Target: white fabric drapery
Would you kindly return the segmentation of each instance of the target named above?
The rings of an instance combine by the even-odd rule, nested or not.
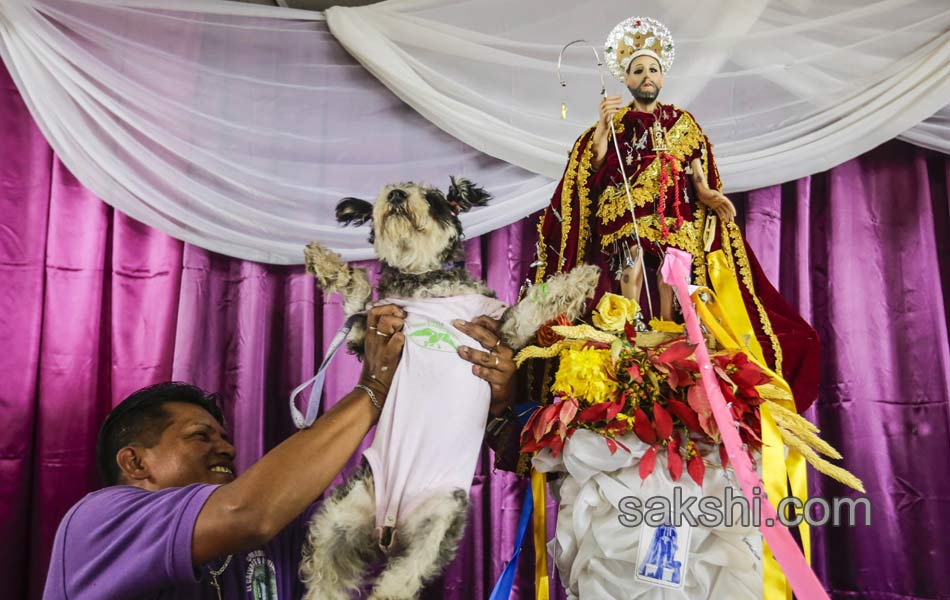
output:
[[[319,13],[207,0],[97,0],[90,2],[72,0],[0,1],[0,51],[33,115],[60,158],[85,186],[118,210],[177,238],[232,257],[281,264],[303,263],[303,246],[316,239],[351,260],[372,258],[367,228],[342,228],[334,221],[334,205],[346,195],[370,199],[387,183],[410,180],[426,181],[445,190],[450,175],[465,175],[495,194],[494,205],[462,215],[467,235],[471,237],[502,227],[543,205],[554,190],[550,179],[483,155],[425,121],[369,75],[330,35]]]
[[[691,0],[669,0],[648,5],[602,0],[524,0],[515,4],[502,0],[391,0],[365,8],[331,7],[326,13],[330,30],[355,57],[394,92],[432,122],[477,149],[537,173],[558,177],[563,169],[565,148],[595,119],[600,85],[591,51],[576,47],[565,56],[567,87],[560,89],[554,67],[561,45],[579,38],[592,42],[601,53],[607,32],[634,9],[665,24],[676,39],[676,59],[659,99],[691,110],[714,144],[726,190],[746,190],[803,177],[848,160],[920,123],[950,101],[948,7],[942,0],[901,0],[818,2],[751,0],[697,3]],[[624,86],[614,79],[607,90],[619,95]],[[560,121],[561,101],[568,103],[570,117]],[[934,130],[923,139],[934,140]]]
[[[561,474],[561,479],[551,488],[557,490],[558,510],[556,533],[547,548],[556,560],[561,581],[569,598],[628,598],[632,600],[687,600],[711,598],[727,598],[731,600],[756,600],[762,598],[762,539],[751,518],[744,522],[738,509],[727,498],[726,489],[731,488],[731,498],[741,498],[741,490],[722,468],[707,467],[700,489],[685,471],[679,481],[674,482],[669,474],[664,451],[659,455],[653,472],[643,481],[639,475],[639,459],[649,447],[632,434],[619,437],[618,441],[625,446],[611,453],[603,437],[593,431],[577,430],[565,443],[562,453],[556,459],[547,448],[535,455],[532,464],[540,472]],[[638,498],[642,518],[652,508],[647,501],[656,498],[672,499],[678,487],[686,504],[690,498],[718,498],[723,508],[719,513],[720,522],[704,521],[692,530],[683,575],[684,587],[678,591],[635,581],[642,525],[627,528],[619,519],[624,498]],[[733,510],[732,519],[726,521],[724,510]],[[700,519],[699,510],[691,510],[693,518]]]
[[[317,13],[215,0],[3,0],[0,4],[0,54],[53,148],[79,180],[112,206],[174,237],[230,256],[270,263],[300,263],[304,243],[317,239],[352,260],[371,257],[366,229],[340,229],[333,220],[333,207],[342,196],[371,197],[384,183],[413,179],[444,186],[449,175],[466,175],[495,194],[493,205],[462,216],[469,237],[506,225],[546,205],[574,138],[594,120],[600,86],[589,51],[571,50],[564,71],[569,86],[560,88],[553,72],[560,45],[583,36],[599,46],[608,30],[632,8],[619,1],[569,3],[558,0],[392,0],[361,8],[334,8],[327,12],[330,29],[368,70],[420,114],[403,105],[338,46]],[[660,99],[690,108],[713,141],[726,189],[736,190],[773,184],[826,169],[905,131],[909,141],[945,151],[950,127],[946,111],[916,125],[947,103],[947,10],[939,0],[884,0],[870,4],[751,0],[697,4],[674,0],[641,9],[670,26],[677,41],[677,59]],[[561,100],[569,104],[569,120],[559,120]]]

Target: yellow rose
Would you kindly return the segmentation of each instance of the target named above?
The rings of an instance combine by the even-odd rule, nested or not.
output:
[[[626,323],[634,321],[639,308],[635,301],[619,295],[607,293],[600,300],[592,316],[593,324],[601,330],[613,332],[622,332]]]

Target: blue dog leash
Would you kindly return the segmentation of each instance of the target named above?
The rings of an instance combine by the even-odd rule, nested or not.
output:
[[[323,389],[327,368],[345,341],[355,322],[361,317],[365,317],[366,312],[354,314],[348,317],[337,332],[328,347],[323,360],[315,376],[299,385],[290,394],[290,412],[295,425],[299,429],[308,428],[316,420],[322,397]],[[306,407],[306,414],[301,413],[296,404],[295,399],[307,386],[313,384]]]

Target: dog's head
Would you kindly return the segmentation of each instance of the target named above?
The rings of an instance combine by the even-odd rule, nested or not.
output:
[[[452,177],[448,192],[444,194],[438,189],[412,182],[389,185],[383,188],[374,203],[354,198],[344,198],[336,207],[336,218],[341,224],[358,226],[367,222],[371,223],[370,239],[380,260],[399,271],[416,274],[436,270],[461,255],[462,227],[457,215],[475,206],[484,206],[490,198],[489,194],[466,179]]]

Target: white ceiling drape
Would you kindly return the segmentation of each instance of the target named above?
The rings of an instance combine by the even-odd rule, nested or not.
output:
[[[676,39],[676,59],[660,98],[691,110],[716,147],[720,170],[727,190],[746,190],[802,177],[839,164],[907,131],[950,102],[948,4],[941,0],[842,0],[837,2],[746,0],[711,2],[676,0],[636,4],[599,0],[452,0],[390,0],[364,8],[331,7],[326,13],[331,32],[375,76],[430,121],[483,152],[544,175],[558,178],[564,166],[564,151],[582,129],[595,121],[600,85],[591,50],[574,47],[565,57],[567,87],[559,88],[554,65],[562,44],[582,37],[601,49],[607,33],[634,9],[667,25]],[[907,139],[950,152],[947,120],[939,117]],[[623,84],[612,79],[607,89],[619,95]],[[559,119],[562,100],[570,109],[568,121]]]
[[[315,238],[353,260],[371,256],[365,230],[337,228],[332,216],[336,201],[347,195],[368,197],[388,181],[425,180],[442,187],[450,175],[465,175],[488,188],[497,200],[463,217],[468,236],[483,234],[531,213],[546,204],[574,138],[593,121],[600,87],[589,51],[572,50],[565,67],[566,89],[557,84],[553,65],[563,42],[583,37],[600,44],[612,25],[628,15],[629,3],[610,1],[569,3],[558,0],[392,0],[367,7],[330,9],[324,24],[320,13],[213,0],[3,0],[0,4],[0,54],[50,144],[80,181],[112,206],[172,236],[230,256],[270,263],[300,263],[302,245]],[[661,98],[692,110],[713,141],[728,190],[769,185],[828,168],[901,133],[914,143],[947,151],[948,113],[920,122],[948,103],[947,11],[942,2],[893,0],[865,4],[819,3],[807,0],[688,3],[672,0],[642,9],[669,26],[677,41],[677,58]],[[559,120],[561,100],[569,102],[569,120]]]
[[[305,243],[317,239],[349,260],[372,258],[367,228],[340,228],[333,219],[335,204],[345,196],[372,198],[385,183],[419,179],[445,189],[449,175],[465,175],[493,192],[495,205],[463,215],[467,234],[472,237],[499,228],[543,205],[554,189],[550,179],[484,155],[436,128],[395,97],[349,56],[329,33],[319,13],[207,0],[181,2],[149,1],[1,0],[0,7],[0,52],[31,112],[59,157],[84,185],[113,207],[174,237],[229,256],[276,264],[302,263]]]

